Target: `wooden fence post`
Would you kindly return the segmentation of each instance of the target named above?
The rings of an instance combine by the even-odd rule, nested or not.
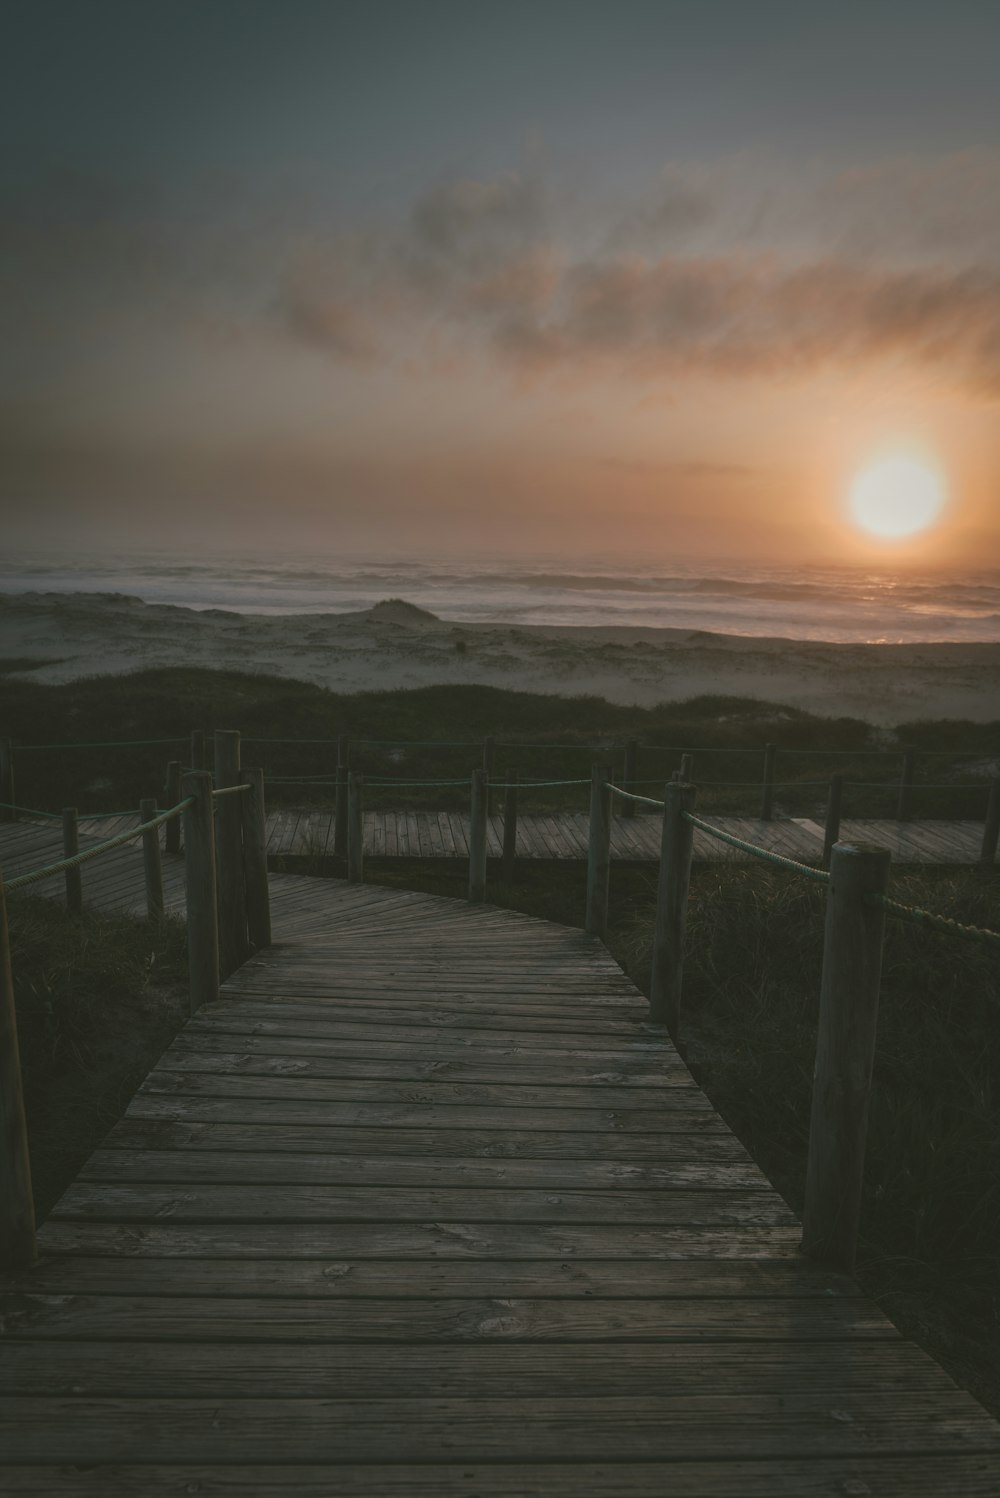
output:
[[[835,772],[831,775],[826,816],[822,862],[823,869],[829,869],[833,848],[839,839],[842,801],[843,777],[842,772]]]
[[[503,822],[503,833],[502,878],[505,883],[512,884],[515,878],[518,807],[518,771],[512,770],[507,773],[507,787],[505,791]]]
[[[360,883],[364,881],[364,851],[363,842],[364,820],[363,799],[364,777],[360,772],[348,771],[348,834],[347,845],[348,881]]]
[[[182,799],[195,798],[182,812],[185,868],[186,906],[190,979],[190,1002],[192,1013],[203,1004],[217,1001],[219,994],[219,948],[212,784],[211,774],[195,770],[182,776]]]
[[[681,757],[680,774],[680,782],[686,784],[691,784],[693,777],[693,754],[689,753],[683,753]]]
[[[487,771],[483,768],[473,771],[471,781],[468,900],[473,903],[481,903],[485,898],[486,882],[487,823],[489,784]]]
[[[611,778],[611,766],[606,763],[594,763],[592,767],[589,834],[585,930],[590,934],[602,937],[606,934],[609,896],[611,832],[611,793],[608,788]]]
[[[680,1015],[687,905],[693,845],[693,828],[684,815],[693,812],[696,799],[696,788],[683,782],[671,782],[665,788],[653,947],[650,999],[650,1014],[653,1022],[666,1025],[675,1044],[679,1041]]]
[[[760,818],[765,821],[773,820],[773,803],[774,775],[777,746],[772,743],[765,745],[763,769],[762,800]]]
[[[0,1111],[0,1265],[10,1269],[27,1267],[35,1259],[35,1219],[19,1054],[9,940],[2,876],[0,874]]]
[[[13,745],[11,738],[0,738],[0,803],[7,803],[0,806],[0,822],[8,823],[17,821],[17,813],[15,807]]]
[[[496,749],[495,736],[487,735],[483,742],[483,761],[482,765],[487,777],[487,790],[486,813],[488,818],[490,814],[490,805],[491,797],[489,786],[495,777]]]
[[[266,822],[264,792],[264,773],[262,769],[243,769],[240,776],[241,782],[250,788],[239,797],[242,825],[248,938],[253,950],[258,950],[272,944],[266,847]]]
[[[638,742],[634,738],[626,741],[624,748],[624,759],[622,789],[634,794],[637,775],[637,764]],[[636,814],[636,806],[634,802],[626,801],[620,806],[618,814],[624,817],[633,818]]]
[[[839,843],[833,848],[828,890],[818,1031],[810,1128],[802,1245],[804,1253],[850,1272],[854,1266],[861,1202],[869,1100],[875,1047],[885,914],[869,897],[885,892],[891,859],[889,850],[872,846]]]
[[[172,761],[167,764],[165,788],[166,810],[176,806],[181,800],[180,788],[181,784],[182,766],[179,761]],[[180,851],[180,818],[176,817],[165,823],[165,851],[169,854],[178,855]]]
[[[76,807],[65,807],[62,812],[63,858],[75,857],[79,850],[78,821],[78,811]],[[81,867],[77,865],[64,871],[66,906],[70,914],[79,915],[82,910],[82,884]]]
[[[990,873],[994,867],[1000,831],[1000,779],[994,779],[991,784],[979,861],[981,872]]]
[[[159,828],[145,831],[142,836],[146,897],[147,919],[151,922],[162,922],[164,915],[164,898],[159,836]],[[141,799],[139,810],[140,822],[144,823],[155,818],[157,814],[157,804],[155,798]]]
[[[191,731],[191,745],[190,750],[191,768],[196,771],[205,771],[205,734],[203,730],[196,729]]]
[[[335,801],[333,854],[335,858],[346,858],[348,846],[348,781],[350,762],[350,739],[346,736],[339,736],[337,742],[337,759]]]
[[[246,903],[242,838],[242,818],[237,796],[228,795],[217,799],[215,803],[216,855],[218,889],[220,968],[223,979],[227,977],[247,959],[249,952],[246,918]],[[240,734],[238,730],[217,730],[214,736],[215,788],[223,790],[240,784]]]
[[[909,821],[912,817],[912,800],[916,755],[914,749],[907,749],[903,755],[897,807],[897,821]]]

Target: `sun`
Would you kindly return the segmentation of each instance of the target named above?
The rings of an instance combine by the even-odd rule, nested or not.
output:
[[[870,534],[885,539],[900,539],[912,536],[934,524],[948,499],[945,480],[932,461],[912,454],[897,452],[877,457],[856,475],[849,490],[849,508],[854,521]]]

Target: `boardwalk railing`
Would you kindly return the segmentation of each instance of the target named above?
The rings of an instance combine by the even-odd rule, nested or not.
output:
[[[603,937],[607,926],[609,828],[614,797],[662,811],[662,839],[654,927],[650,1001],[651,1019],[666,1025],[673,1040],[679,1042],[687,900],[695,830],[826,887],[827,894],[817,1043],[809,1139],[802,1246],[808,1255],[851,1271],[855,1261],[861,1205],[868,1113],[875,1049],[885,920],[887,915],[1000,949],[1000,932],[976,928],[892,899],[886,894],[892,854],[882,847],[836,842],[830,850],[828,871],[804,864],[729,834],[695,814],[696,788],[679,781],[666,785],[663,801],[635,795],[612,783],[606,765],[594,765],[586,928]]]
[[[63,812],[65,858],[17,876],[5,884],[0,876],[0,1265],[18,1268],[32,1262],[35,1254],[35,1223],[19,1055],[5,892],[28,888],[63,872],[67,880],[67,906],[72,913],[82,908],[81,866],[142,838],[147,914],[152,921],[163,919],[164,903],[158,829],[182,824],[183,834],[191,1010],[218,999],[220,984],[255,949],[271,944],[262,771],[239,769],[239,733],[216,734],[216,774],[230,783],[213,788],[212,775],[200,769],[181,776],[182,800],[160,813],[152,801],[142,800],[138,825],[80,852],[75,807]]]

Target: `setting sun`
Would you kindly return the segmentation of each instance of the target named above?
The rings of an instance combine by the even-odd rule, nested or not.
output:
[[[868,465],[854,478],[849,495],[850,512],[855,522],[870,534],[886,539],[903,539],[925,529],[937,519],[947,499],[944,478],[929,461],[909,455],[897,453],[879,458]]]

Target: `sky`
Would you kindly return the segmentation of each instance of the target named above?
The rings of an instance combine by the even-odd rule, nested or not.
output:
[[[989,0],[754,1],[532,0],[342,4],[307,0],[15,0],[7,5],[0,77],[0,280],[4,333],[0,348],[0,520],[11,543],[254,545],[338,550],[757,559],[1000,566],[1000,6]],[[879,458],[903,450],[940,476],[944,505],[935,523],[909,537],[872,536],[850,511],[851,482]]]

